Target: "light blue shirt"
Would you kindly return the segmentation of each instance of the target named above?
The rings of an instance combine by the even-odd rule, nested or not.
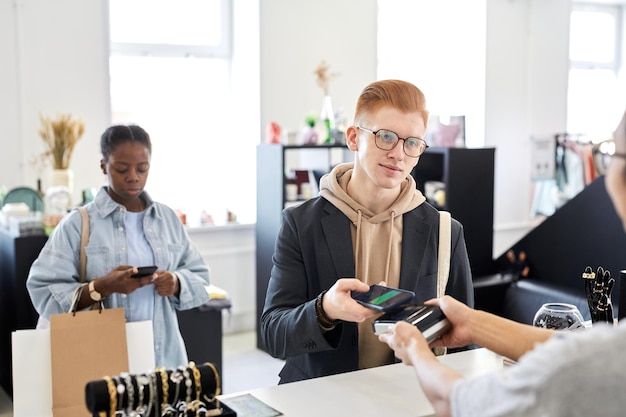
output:
[[[142,196],[147,204],[143,220],[143,230],[147,241],[152,249],[155,264],[161,270],[176,272],[181,286],[179,296],[162,297],[155,293],[154,302],[153,324],[156,366],[171,368],[187,364],[188,360],[183,340],[179,330],[175,309],[184,310],[202,305],[210,298],[205,287],[209,282],[209,270],[200,253],[190,240],[184,227],[172,209],[154,201],[144,192]],[[36,311],[47,320],[51,314],[65,313],[69,310],[74,292],[79,285],[79,266],[81,231],[81,214],[75,209],[65,217],[55,229],[38,257],[32,265],[26,285]],[[110,198],[105,188],[101,188],[92,203],[86,205],[89,216],[90,232],[89,241],[85,248],[87,259],[87,281],[104,276],[119,265],[130,265],[127,234],[125,222],[127,210]],[[124,307],[127,321],[130,321],[130,300],[125,294],[113,293],[103,301],[106,308]]]
[[[154,264],[154,257],[150,246],[143,231],[143,221],[145,212],[133,212],[127,211],[125,219],[129,265],[136,266],[148,266]],[[137,289],[128,295],[130,307],[129,321],[133,321],[152,320],[154,312],[154,302],[155,294],[154,283]]]

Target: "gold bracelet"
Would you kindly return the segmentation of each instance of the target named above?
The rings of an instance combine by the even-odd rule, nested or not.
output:
[[[211,402],[215,401],[216,397],[221,394],[221,388],[220,384],[221,384],[220,376],[214,364],[210,362],[205,362],[205,365],[211,368],[214,374],[215,383],[216,383],[215,387],[215,391],[213,395],[213,398],[211,399],[205,395],[205,399],[210,402]]]
[[[160,373],[162,385],[162,396],[161,409],[161,413],[164,414],[167,407],[169,403],[169,390],[168,375],[166,370],[164,367],[160,367],[155,370]]]
[[[116,412],[117,408],[117,390],[115,384],[110,376],[105,376],[104,379],[106,381],[110,399],[109,410],[109,417],[115,417]]]
[[[194,382],[196,394],[196,401],[200,401],[201,391],[201,376],[200,372],[193,361],[189,361],[189,367],[191,368],[194,378]]]

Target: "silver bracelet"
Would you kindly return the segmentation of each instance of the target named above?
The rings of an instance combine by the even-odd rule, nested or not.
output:
[[[143,415],[146,410],[144,390],[146,385],[149,385],[149,379],[145,374],[141,374],[136,377],[138,388],[138,404],[135,410],[142,415]]]
[[[127,405],[126,409],[129,416],[134,409],[134,401],[135,403],[134,396],[135,392],[134,391],[134,386],[131,378],[129,374],[124,372],[119,375],[124,379],[126,387],[127,401]]]
[[[121,410],[122,409],[124,394],[126,390],[124,385],[121,381],[120,377],[118,376],[114,376],[113,379],[115,381],[118,397],[117,406],[117,410]]]
[[[177,369],[171,372],[170,376],[170,380],[174,383],[176,384],[175,390],[175,394],[172,401],[169,403],[175,406],[179,399],[180,385],[183,379],[183,374],[181,370]]]
[[[152,373],[148,375],[149,383],[149,401],[147,410],[144,417],[149,417],[154,406],[156,411],[159,407],[154,405],[157,397],[156,386],[156,374]],[[156,412],[158,417],[158,410]]]

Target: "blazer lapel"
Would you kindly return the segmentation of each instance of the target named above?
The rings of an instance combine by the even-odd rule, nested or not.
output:
[[[333,265],[338,277],[343,278],[350,278],[355,276],[355,267],[352,240],[350,230],[350,222],[343,213],[328,201],[325,210],[328,215],[320,220]]]
[[[416,210],[403,214],[403,233],[401,262],[400,279],[400,286],[403,288],[411,288],[416,289],[419,283],[419,279],[426,252],[427,243],[432,236],[432,227],[425,222],[421,221],[420,216]],[[413,281],[416,277],[417,281]],[[413,285],[409,285],[412,281]]]

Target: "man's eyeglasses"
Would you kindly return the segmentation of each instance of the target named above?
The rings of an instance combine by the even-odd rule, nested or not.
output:
[[[593,146],[592,151],[594,165],[598,174],[602,175],[606,174],[609,166],[614,158],[619,158],[626,159],[626,154],[622,153],[615,152],[615,144],[613,140],[606,140],[598,143]]]
[[[426,141],[420,138],[413,137],[403,138],[399,138],[395,132],[385,129],[381,129],[374,131],[368,129],[357,125],[357,128],[372,134],[375,136],[375,144],[379,149],[389,151],[393,149],[398,144],[399,140],[403,140],[403,149],[405,154],[410,157],[418,157],[422,155],[428,147]]]

